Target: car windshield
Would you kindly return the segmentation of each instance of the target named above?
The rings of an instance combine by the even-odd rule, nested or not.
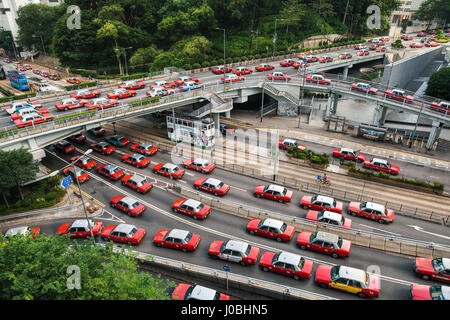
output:
[[[430,295],[433,301],[434,300],[445,300],[445,298],[442,292],[442,287],[440,286],[431,286],[430,289]]]
[[[187,242],[189,242],[193,235],[190,231],[186,236],[184,240]]]
[[[286,230],[287,226],[287,224],[286,223],[282,223],[284,224],[280,227],[280,231],[283,232]]]
[[[135,208],[139,206],[139,202],[136,201],[136,202],[131,205],[131,208]]]
[[[200,204],[196,207],[196,210],[197,212],[201,210],[204,206],[204,204],[202,203]]]
[[[340,220],[340,225],[344,225],[345,221],[345,218],[342,216]]]
[[[365,207],[366,209],[367,203],[368,202],[364,202],[360,204],[360,208],[362,211]]]
[[[336,281],[339,277],[339,266],[334,266],[330,271],[330,277],[333,282]]]
[[[343,239],[339,237],[337,243],[337,247],[340,248],[341,248],[343,240],[341,240]]]
[[[281,252],[280,252],[276,254],[275,254],[272,259],[272,264],[273,264],[278,261],[279,255],[280,257]]]
[[[252,247],[249,245],[248,246],[245,252],[245,256],[248,256],[250,252]]]
[[[114,173],[118,172],[121,170],[118,168],[116,168],[111,171]]]
[[[134,228],[130,231],[129,236],[133,236],[137,231],[137,228],[136,227],[132,227]]]
[[[223,182],[219,182],[221,183],[217,184],[216,188],[219,189],[225,184]]]
[[[305,260],[303,257],[301,257],[299,263],[298,264],[298,268],[301,270],[304,264]]]
[[[445,270],[443,263],[442,258],[437,258],[432,260],[432,264],[435,271],[439,273],[440,272],[444,270]]]
[[[336,208],[337,203],[335,199],[332,204],[332,207],[335,208]]]

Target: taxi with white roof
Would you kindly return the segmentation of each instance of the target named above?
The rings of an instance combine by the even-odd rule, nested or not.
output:
[[[413,268],[418,276],[425,280],[430,280],[430,279],[446,283],[450,283],[450,258],[433,258],[435,259],[417,257],[415,260],[414,266]]]
[[[295,231],[295,227],[291,225],[287,225],[284,221],[268,218],[266,219],[251,219],[247,225],[247,232],[253,235],[258,235],[270,238],[275,239],[280,242],[283,241],[288,241],[292,238]]]
[[[96,169],[98,173],[110,178],[110,179],[114,180],[118,180],[122,178],[125,174],[124,171],[115,165],[111,164],[103,164],[99,166]]]
[[[435,285],[431,286],[428,285],[412,284],[410,288],[410,295],[412,300],[443,300],[450,301],[450,286]]]
[[[255,247],[245,242],[236,240],[228,240],[224,241],[218,240],[214,240],[211,244],[208,250],[208,253],[211,258],[220,259],[227,261],[238,263],[244,266],[256,264],[260,252],[260,248]]]
[[[400,170],[400,167],[390,164],[387,160],[376,158],[371,159],[373,160],[367,159],[366,158],[363,164],[364,168],[377,171],[383,171],[387,173],[389,173],[393,175],[398,175]]]
[[[229,296],[218,292],[215,290],[198,285],[194,285],[183,283],[179,283],[175,288],[171,296],[172,300],[230,300]]]
[[[339,226],[347,228],[351,228],[352,223],[351,219],[345,218],[342,214],[325,210],[321,211],[317,211],[309,210],[306,215],[306,219],[323,223],[327,223],[335,226]]]
[[[392,223],[394,219],[394,210],[388,209],[383,205],[371,202],[362,202],[364,203],[356,202],[350,202],[348,208],[346,212],[354,216],[358,216],[377,221],[380,223]]]
[[[153,146],[152,144],[144,143],[136,143],[130,146],[131,151],[133,151],[147,156],[151,156],[155,154],[158,150],[157,147]]]
[[[311,232],[299,232],[297,239],[297,245],[300,249],[305,250],[309,250],[327,254],[335,258],[346,257],[349,255],[351,248],[351,241],[343,239],[337,235],[321,231],[313,233]]]
[[[97,162],[86,156],[82,156],[78,155],[71,158],[70,159],[71,162],[74,162],[75,165],[81,168],[86,170],[90,170],[96,166],[97,164]]]
[[[298,150],[302,150],[306,149],[306,146],[298,143],[296,140],[286,138],[288,139],[279,139],[278,145],[280,149],[286,150],[287,149],[290,147],[294,147],[298,149]]]
[[[335,148],[332,153],[333,157],[340,158],[347,160],[350,160],[359,162],[363,162],[365,158],[365,155],[361,154],[357,151],[352,150],[354,149],[344,148]]]
[[[357,295],[362,298],[369,297],[378,297],[380,293],[380,280],[379,276],[373,274],[369,274],[363,270],[350,267],[337,265],[338,266],[323,265],[319,265],[316,270],[315,276],[315,280],[318,285],[325,288],[332,288],[352,293]]]
[[[199,158],[190,158],[186,160],[185,160],[183,164],[184,168],[188,168],[202,173],[210,173],[215,169],[216,165],[213,163],[205,159]]]
[[[305,209],[309,209],[317,211],[325,210],[334,212],[338,213],[342,213],[343,207],[343,203],[335,200],[334,198],[320,195],[314,196],[303,196],[300,203],[300,206]]]
[[[142,154],[132,153],[128,153],[122,157],[121,161],[129,164],[134,166],[138,168],[147,168],[150,164],[150,160],[143,155]]]
[[[153,173],[162,175],[170,178],[171,179],[178,179],[182,178],[185,172],[185,170],[174,164],[170,163],[162,164],[164,163],[159,163],[153,167]]]
[[[148,193],[153,187],[153,184],[150,182],[144,177],[136,175],[127,175],[122,178],[122,185],[126,186],[142,194]]]
[[[195,250],[198,246],[201,240],[201,236],[197,234],[193,234],[192,232],[186,230],[176,229],[170,230],[159,230],[153,239],[153,244],[160,247],[170,248],[180,250],[184,252],[190,252]]]
[[[104,223],[98,221],[94,222],[93,220],[89,220],[89,224],[86,219],[77,219],[75,221],[63,224],[58,228],[56,233],[62,235],[66,234],[70,234],[71,238],[87,238],[91,237],[91,233],[89,227],[92,229],[92,233],[94,237],[98,235],[103,227]]]
[[[287,276],[292,277],[296,280],[303,279],[308,279],[311,277],[313,265],[313,261],[305,259],[305,258],[299,255],[286,252],[283,251],[278,253],[267,251],[261,257],[259,264],[260,268],[265,272],[270,271]]]
[[[110,203],[111,207],[116,208],[122,211],[128,215],[128,216],[133,217],[141,216],[142,214],[146,209],[146,207],[138,202],[137,200],[131,197],[127,196],[119,195],[120,196],[113,197],[110,201]]]
[[[31,235],[34,239],[35,235],[40,233],[40,227],[18,226],[20,227],[16,227],[8,229],[4,234],[5,238],[7,238],[18,235],[26,236]]]
[[[207,178],[198,178],[194,183],[194,188],[198,190],[202,190],[209,193],[213,194],[216,196],[222,196],[226,194],[230,189],[230,186],[217,179],[211,178],[205,179]]]
[[[147,233],[144,228],[139,228],[133,225],[129,224],[119,224],[117,225],[109,225],[101,232],[101,236],[104,241],[108,241],[109,240],[120,243],[125,243],[129,245],[135,245],[139,244]]]
[[[290,202],[292,198],[293,192],[285,187],[277,185],[271,184],[267,186],[261,185],[257,185],[254,190],[254,195],[258,198],[264,198],[276,201],[283,203]]]
[[[172,210],[175,212],[184,214],[192,217],[196,220],[197,219],[203,220],[207,218],[211,212],[211,207],[200,202],[196,200],[190,199],[181,199],[176,200],[172,205]]]
[[[90,175],[82,169],[77,167],[70,166],[70,167],[65,168],[63,171],[64,175],[68,176],[69,174],[73,179],[77,178],[80,184],[86,182],[90,180]]]

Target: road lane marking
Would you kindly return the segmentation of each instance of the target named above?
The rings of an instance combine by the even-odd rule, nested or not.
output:
[[[433,235],[437,237],[439,237],[443,238],[448,239],[450,240],[450,237],[441,235],[439,234],[434,233],[427,231],[426,231],[421,227],[413,225],[408,225],[408,226],[413,228],[417,231]]]
[[[381,229],[376,228],[371,226],[369,226],[362,224],[358,224],[361,226],[369,228],[380,231],[385,233],[389,233],[400,237],[405,237],[399,234],[388,231]]]

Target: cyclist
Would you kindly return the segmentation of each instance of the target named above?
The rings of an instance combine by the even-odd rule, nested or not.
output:
[[[328,184],[328,181],[326,173],[324,173],[322,180],[322,181],[324,184]]]

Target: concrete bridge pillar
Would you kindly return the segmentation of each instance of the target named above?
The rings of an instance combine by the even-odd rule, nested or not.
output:
[[[338,102],[339,100],[339,95],[335,93],[333,95],[333,108],[332,113],[335,114],[337,113]]]
[[[219,113],[215,113],[213,114],[215,130],[217,138],[219,135],[220,137],[220,115]]]
[[[373,126],[378,126],[379,119],[381,108],[381,106],[377,104],[376,105],[374,111],[374,112],[371,124]]]
[[[381,106],[381,111],[382,109],[381,116],[379,121],[379,125],[382,126],[385,124],[386,116],[388,108],[385,106]]]
[[[433,145],[438,138],[439,138],[441,130],[443,126],[443,123],[441,123],[438,121],[433,121],[432,123],[432,127],[429,136],[426,146],[427,149],[429,150],[433,148]]]
[[[332,94],[330,93],[328,97],[328,100],[326,110],[326,117],[328,118],[330,116],[331,112],[332,98]]]
[[[346,80],[348,76],[348,73],[349,67],[344,67],[343,74],[343,80]]]
[[[225,114],[225,118],[231,118],[231,111],[226,111]]]

